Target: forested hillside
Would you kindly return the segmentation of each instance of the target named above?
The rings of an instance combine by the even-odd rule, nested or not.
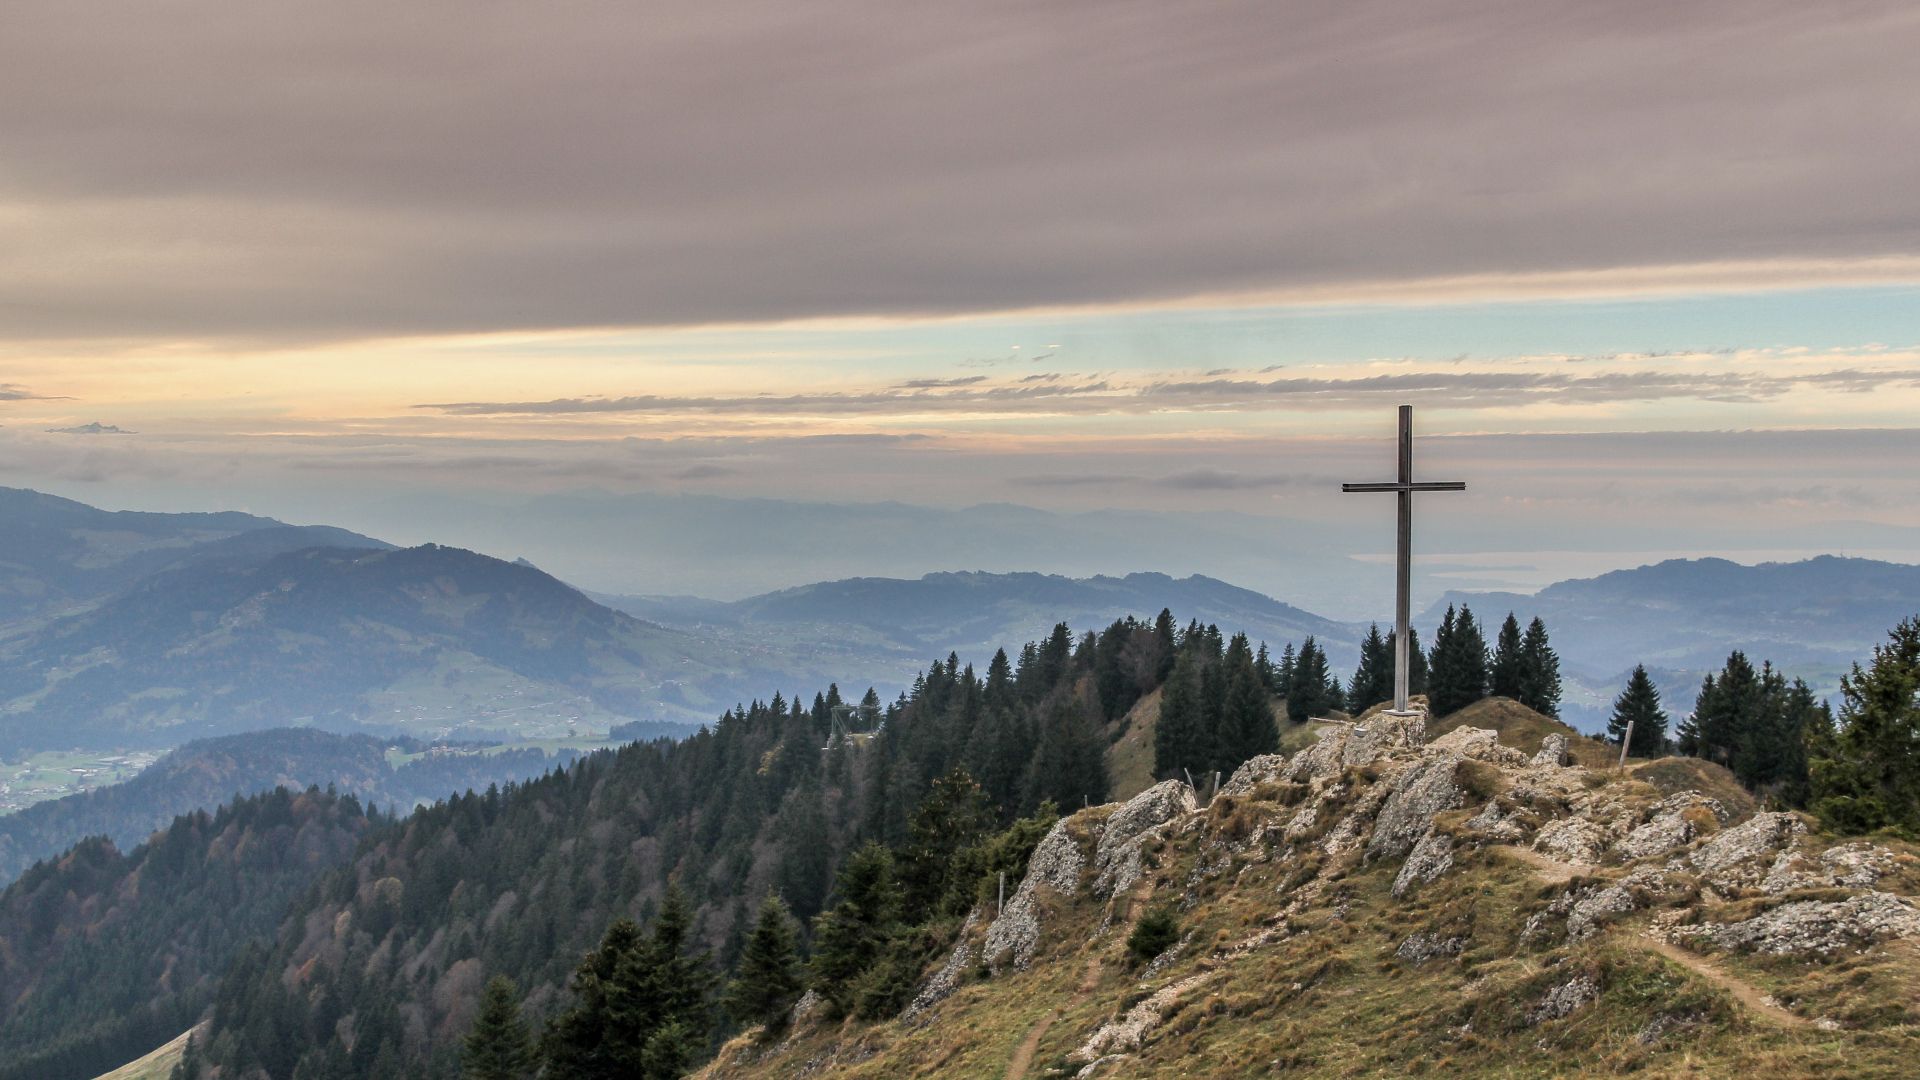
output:
[[[466,790],[530,778],[579,756],[577,751],[522,748],[486,752],[481,748],[446,747],[413,756],[396,766],[388,761],[389,748],[426,752],[429,748],[411,740],[389,741],[366,735],[341,735],[310,729],[276,729],[195,741],[169,753],[128,781],[28,807],[0,817],[0,884],[11,881],[36,861],[57,855],[87,836],[105,836],[127,851],[180,815],[199,809],[211,809],[232,798],[284,787],[299,790],[318,785],[356,796],[367,806],[400,811]]]
[[[327,876],[285,920],[271,949],[246,958],[223,983],[209,1036],[195,1051],[208,1066],[292,1077],[452,1075],[484,985],[492,975],[511,976],[536,1022],[556,1016],[575,1001],[568,988],[574,966],[621,919],[649,920],[674,882],[693,904],[688,943],[729,969],[763,895],[776,891],[804,923],[824,911],[849,852],[868,840],[912,851],[916,813],[931,799],[979,799],[985,813],[956,847],[1031,813],[1101,803],[1106,795],[1104,722],[1156,687],[1171,661],[1172,617],[1153,624],[1125,620],[1077,639],[1063,625],[1012,660],[1000,652],[983,675],[951,658],[932,665],[910,693],[885,706],[840,711],[856,729],[852,738],[832,738],[837,690],[805,703],[776,698],[725,714],[712,728],[682,742],[638,744],[594,756],[541,780],[435,805],[370,838],[351,864]],[[923,956],[956,928],[943,907],[940,918],[919,909],[920,931],[892,935],[900,981],[909,988]],[[917,885],[924,895],[972,895],[974,880],[926,882],[957,867],[951,849]],[[898,1008],[898,984],[849,989],[849,1008]],[[698,1049],[725,1030],[711,1011]],[[957,768],[980,781],[948,781]]]
[[[140,1055],[187,1029],[208,1005],[216,982],[244,945],[271,933],[292,899],[325,870],[345,861],[375,822],[357,800],[315,790],[294,794],[283,789],[235,802],[215,812],[185,815],[145,844],[124,855],[104,837],[88,840],[55,861],[38,865],[0,895],[0,1080],[84,1080]]]

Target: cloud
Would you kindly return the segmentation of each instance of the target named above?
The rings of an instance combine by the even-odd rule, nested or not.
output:
[[[463,416],[571,416],[601,414],[782,416],[846,414],[899,415],[950,412],[993,414],[1133,414],[1170,411],[1245,412],[1360,408],[1415,397],[1432,407],[1472,410],[1543,404],[1559,406],[1629,402],[1692,401],[1727,404],[1758,404],[1811,388],[1853,393],[1920,386],[1920,367],[1849,367],[1769,371],[1735,367],[1672,366],[1595,372],[1565,370],[1567,357],[1504,360],[1501,370],[1408,371],[1355,376],[1201,377],[1129,383],[1112,379],[1067,381],[1030,377],[996,385],[981,378],[919,380],[873,390],[809,394],[732,396],[636,395],[520,401],[470,401],[415,405],[416,409]],[[1844,353],[1826,362],[1845,362]]]
[[[732,467],[709,463],[703,463],[690,466],[672,473],[672,478],[680,480],[695,480],[721,478],[740,474],[740,470]]]
[[[0,45],[0,288],[12,337],[343,338],[504,328],[715,323],[863,313],[905,316],[1262,292],[1331,301],[1502,291],[1525,294],[1915,277],[1920,230],[1910,197],[1920,158],[1920,113],[1911,108],[1920,11],[1890,2],[1823,9],[1815,26],[1800,0],[1724,0],[1624,7],[1563,0],[1443,0],[1417,7],[1333,3],[1133,5],[1122,16],[1092,0],[1021,6],[983,0],[912,6],[873,0],[641,7],[567,0],[531,6],[273,0],[129,5],[106,24],[77,18],[67,0],[16,0]]]
[[[113,425],[102,424],[99,420],[76,426],[48,429],[49,433],[73,435],[130,435],[138,433]]]
[[[33,392],[17,384],[5,383],[0,385],[0,401],[55,400]]]

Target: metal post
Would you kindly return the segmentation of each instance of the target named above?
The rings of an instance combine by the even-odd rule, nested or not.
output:
[[[998,902],[996,908],[996,918],[1002,910],[1003,912],[1005,901],[1005,882],[1006,872],[1003,870],[999,872],[998,885]]]
[[[1395,689],[1394,710],[1403,713],[1409,710],[1411,550],[1412,472],[1412,406],[1402,404],[1398,410],[1398,441],[1397,544]]]
[[[1629,720],[1622,738],[1619,762],[1619,768],[1623,770],[1626,762],[1634,722]]]

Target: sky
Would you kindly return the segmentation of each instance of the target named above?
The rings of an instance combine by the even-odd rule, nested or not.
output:
[[[1395,404],[1415,405],[1421,475],[1469,481],[1468,493],[1421,500],[1422,587],[1519,587],[1675,555],[1786,558],[1825,551],[1920,561],[1920,113],[1920,9],[1904,3],[946,3],[219,3],[185,0],[113,7],[19,0],[0,39],[0,480],[118,509],[237,509],[527,557],[591,589],[734,596],[828,576],[961,569],[1207,572],[1344,614],[1365,613],[1392,527],[1389,501],[1337,495],[1340,481],[1388,478]]]

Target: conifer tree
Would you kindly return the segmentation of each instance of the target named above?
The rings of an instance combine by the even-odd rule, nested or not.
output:
[[[1510,610],[1497,635],[1490,670],[1490,691],[1493,696],[1507,697],[1519,701],[1523,695],[1522,684],[1523,676],[1522,633],[1516,617]]]
[[[1359,662],[1347,693],[1347,703],[1356,714],[1374,705],[1391,701],[1394,693],[1394,655],[1390,640],[1382,636],[1377,623],[1371,625],[1367,636],[1362,642]]]
[[[485,986],[479,1010],[464,1043],[461,1061],[463,1076],[475,1080],[523,1080],[534,1072],[538,1064],[537,1054],[530,1034],[520,1015],[517,990],[512,980],[505,975],[494,975]]]
[[[762,903],[755,925],[749,936],[725,1001],[727,1010],[737,1023],[763,1025],[763,1038],[783,1031],[802,989],[794,923],[783,900],[770,892]]]
[[[1610,738],[1616,742],[1625,735],[1631,722],[1631,741],[1627,751],[1631,756],[1646,758],[1656,757],[1664,753],[1668,720],[1667,714],[1661,708],[1659,692],[1643,665],[1636,665],[1623,691],[1616,699],[1607,729]]]
[[[1546,628],[1542,619],[1535,617],[1529,624],[1520,647],[1519,660],[1519,676],[1515,697],[1525,706],[1544,715],[1557,718],[1562,689],[1557,653],[1550,647]]]
[[[1278,750],[1278,731],[1274,723],[1269,695],[1249,652],[1244,635],[1235,637],[1224,662],[1226,670],[1224,699],[1221,711],[1220,751],[1214,763],[1215,768],[1227,774],[1250,758]]]
[[[1185,771],[1205,767],[1203,734],[1200,729],[1202,712],[1200,678],[1201,661],[1197,650],[1182,649],[1163,687],[1159,714],[1155,729],[1155,775],[1163,779],[1181,778]]]
[[[1484,639],[1469,609],[1463,605],[1456,611],[1451,604],[1444,615],[1429,656],[1429,708],[1434,717],[1444,717],[1486,697],[1488,682],[1488,658]]]
[[[1910,836],[1920,835],[1920,619],[1906,619],[1890,632],[1890,642],[1875,647],[1870,665],[1864,670],[1857,664],[1842,681],[1842,704],[1837,723],[1823,731],[1817,730],[1810,741],[1812,802],[1816,812],[1832,827],[1851,834],[1890,827]]]
[[[708,999],[711,981],[704,956],[689,952],[692,912],[678,885],[669,885],[649,936],[643,937],[631,920],[616,920],[600,947],[581,961],[572,984],[576,1005],[555,1019],[546,1036],[547,1075],[564,1080],[670,1080],[681,1075],[703,1048],[710,1021]]]
[[[1281,659],[1275,667],[1274,681],[1270,688],[1273,694],[1284,701],[1291,697],[1293,675],[1298,661],[1293,643],[1289,642],[1284,646]]]
[[[905,911],[932,912],[949,893],[955,856],[984,837],[992,823],[992,810],[980,785],[963,769],[957,768],[934,782],[909,824],[906,844],[895,860]]]
[[[892,856],[887,849],[871,841],[850,855],[836,882],[837,903],[816,919],[811,967],[812,985],[825,1001],[830,1015],[837,1017],[850,1015],[857,1000],[862,977],[877,964],[888,948],[900,918],[900,901]]]
[[[1314,716],[1323,716],[1342,707],[1345,701],[1338,680],[1330,673],[1325,653],[1310,635],[1304,640],[1296,657],[1287,701],[1289,718],[1293,723],[1300,723]]]

